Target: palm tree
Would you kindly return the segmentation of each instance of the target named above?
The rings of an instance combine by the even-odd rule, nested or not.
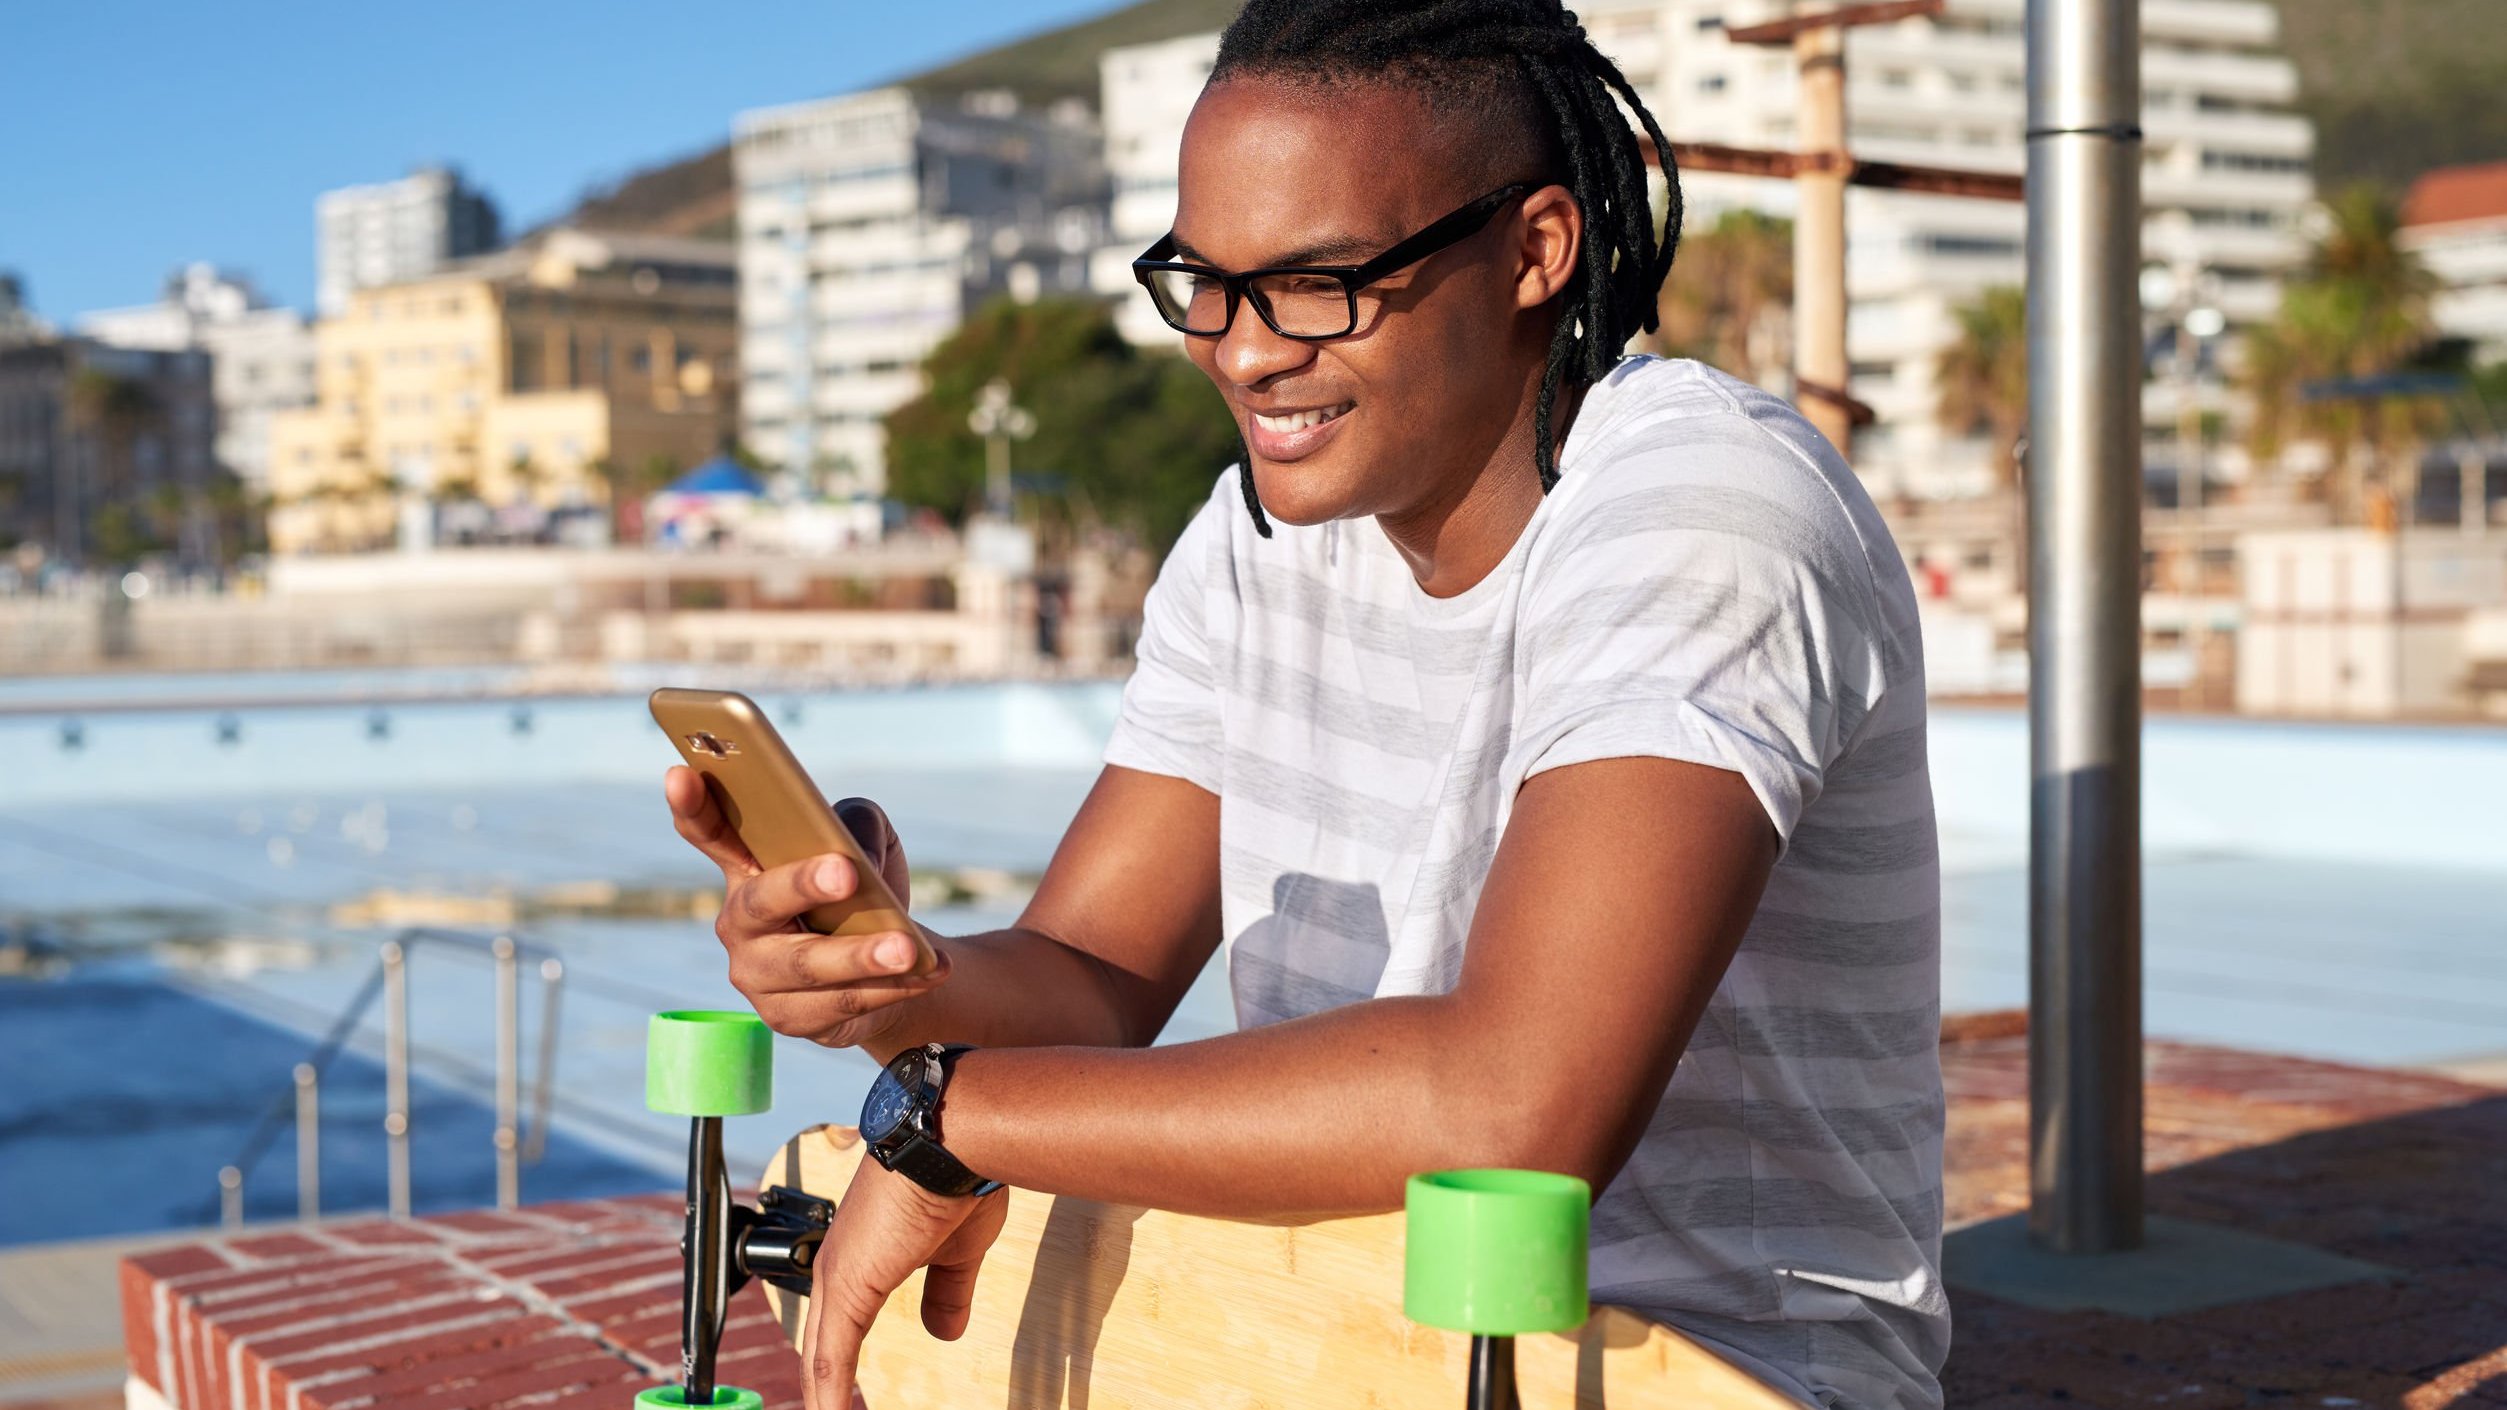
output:
[[[2291,440],[2318,440],[2330,446],[2331,466],[2314,490],[2332,502],[2338,520],[2356,519],[2363,507],[2366,487],[2354,451],[2364,441],[2373,465],[2426,426],[2431,407],[2391,397],[2308,399],[2309,384],[2367,377],[2391,371],[2427,344],[2432,328],[2428,307],[2435,280],[2398,238],[2400,219],[2397,206],[2378,190],[2362,186],[2344,191],[2325,204],[2326,226],[2302,275],[2287,285],[2276,321],[2248,335],[2240,380],[2255,400],[2248,447],[2258,462],[2271,463]]]
[[[1936,419],[1945,430],[1960,436],[1983,435],[1989,443],[1996,493],[2007,499],[2016,586],[2026,589],[2026,515],[2020,449],[2029,415],[2026,296],[2023,288],[1997,285],[1983,291],[1974,301],[1953,309],[1958,335],[1935,357]]]
[[[139,438],[161,414],[157,399],[146,383],[91,366],[79,370],[70,381],[67,401],[75,432],[91,438],[95,451],[90,464],[96,480],[95,493],[106,508],[124,501],[135,488],[134,450]],[[127,515],[116,515],[108,525],[100,509],[96,529],[98,554],[108,561],[123,561],[146,549]],[[65,482],[56,488],[63,551],[76,555],[83,493]],[[75,456],[61,457],[64,473],[70,473]]]
[[[1661,327],[1654,340],[1656,350],[1672,356],[1693,357],[1763,385],[1779,383],[1790,363],[1790,312],[1793,299],[1792,222],[1749,210],[1732,210],[1722,215],[1712,227],[1683,239],[1674,271],[1664,284],[1658,309]]]

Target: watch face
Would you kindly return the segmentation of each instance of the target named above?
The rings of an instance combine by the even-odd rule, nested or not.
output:
[[[866,1141],[876,1144],[884,1141],[896,1132],[911,1110],[912,1096],[893,1075],[883,1070],[875,1081],[866,1099],[862,1115],[861,1132]]]

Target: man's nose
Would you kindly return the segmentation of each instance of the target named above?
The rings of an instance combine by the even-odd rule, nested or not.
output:
[[[1284,337],[1271,329],[1248,300],[1241,304],[1230,327],[1220,338],[1213,358],[1219,371],[1236,385],[1250,386],[1306,365],[1315,355],[1313,344]]]

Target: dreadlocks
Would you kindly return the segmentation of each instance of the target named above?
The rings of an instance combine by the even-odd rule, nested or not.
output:
[[[1561,0],[1249,0],[1221,37],[1211,82],[1243,76],[1313,85],[1388,83],[1415,90],[1439,113],[1485,114],[1533,134],[1544,176],[1567,187],[1585,216],[1579,268],[1567,286],[1549,347],[1535,411],[1535,462],[1544,494],[1558,481],[1551,409],[1561,385],[1589,386],[1606,376],[1631,335],[1655,329],[1657,292],[1670,267],[1682,224],[1682,198],[1667,139],[1618,66],[1596,49]],[[1613,101],[1613,93],[1634,114],[1663,163],[1669,190],[1667,219],[1658,242],[1653,225],[1644,152]],[[1271,535],[1245,455],[1240,480],[1245,502],[1261,535]]]

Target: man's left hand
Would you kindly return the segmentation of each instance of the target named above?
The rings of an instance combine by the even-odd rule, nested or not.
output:
[[[851,1410],[858,1402],[855,1384],[864,1337],[890,1295],[917,1269],[928,1267],[920,1310],[924,1327],[936,1338],[953,1341],[965,1333],[980,1262],[1003,1228],[1009,1193],[1002,1191],[979,1198],[939,1196],[865,1158],[827,1231],[813,1270],[813,1290],[803,1337],[803,1374],[806,1410]]]

